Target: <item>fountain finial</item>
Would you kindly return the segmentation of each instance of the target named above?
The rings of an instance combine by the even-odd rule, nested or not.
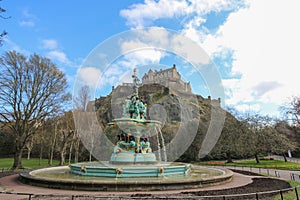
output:
[[[146,112],[147,108],[143,101],[139,98],[138,91],[139,86],[141,85],[140,80],[137,76],[136,73],[136,68],[134,68],[132,77],[133,81],[133,87],[134,91],[130,99],[125,100],[125,102],[123,105],[123,117],[127,118],[129,117],[133,119],[140,120],[145,120]]]
[[[134,68],[132,77],[133,79],[134,90],[134,94],[132,95],[137,96],[138,96],[138,89],[141,84],[140,83],[140,79],[137,77],[136,72],[136,68]]]

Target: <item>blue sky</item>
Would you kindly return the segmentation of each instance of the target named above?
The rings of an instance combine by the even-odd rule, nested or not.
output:
[[[233,107],[241,111],[249,111],[272,115],[278,115],[278,108],[293,95],[299,95],[299,86],[298,82],[300,61],[298,53],[300,44],[298,24],[300,4],[299,0],[208,0],[204,1],[192,0],[130,0],[126,1],[122,0],[100,1],[96,0],[80,1],[63,0],[42,1],[30,0],[1,0],[0,5],[7,10],[6,16],[12,16],[7,20],[0,19],[0,28],[6,30],[9,34],[6,38],[4,44],[0,49],[1,53],[8,50],[15,50],[28,55],[35,53],[48,57],[60,67],[67,75],[72,92],[75,81],[84,74],[84,80],[97,91],[95,95],[107,94],[111,86],[121,81],[124,74],[135,65],[143,67],[139,72],[147,71],[145,66],[152,66],[157,63],[163,66],[171,66],[176,63],[180,72],[186,80],[190,80],[194,91],[204,96],[212,94],[205,82],[206,76],[201,78],[202,74],[193,73],[193,68],[188,61],[169,52],[154,49],[150,50],[142,50],[123,55],[114,61],[109,69],[105,71],[88,67],[82,70],[86,58],[98,47],[126,31],[140,29],[147,27],[159,27],[166,30],[173,30],[198,44],[207,54],[211,59],[221,78],[225,93],[225,105]],[[163,35],[157,37],[153,45],[160,45],[165,42]],[[106,78],[98,82],[101,75]],[[137,41],[126,44],[135,45]]]

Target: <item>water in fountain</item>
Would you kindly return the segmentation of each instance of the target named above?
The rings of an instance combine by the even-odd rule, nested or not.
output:
[[[167,156],[165,144],[164,138],[162,133],[160,129],[156,129],[157,132],[158,130],[159,135],[160,133],[162,144],[162,149],[164,157],[164,161],[167,162]]]
[[[155,128],[157,139],[157,147],[158,157],[158,161],[162,162],[160,161],[162,161],[161,152],[160,142],[158,132],[156,129],[157,128]]]

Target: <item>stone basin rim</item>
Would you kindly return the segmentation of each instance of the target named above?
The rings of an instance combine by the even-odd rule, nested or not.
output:
[[[41,182],[58,183],[64,183],[69,184],[67,183],[78,184],[96,184],[117,185],[115,184],[122,185],[135,185],[140,184],[147,185],[160,184],[164,185],[181,184],[189,183],[191,184],[201,182],[217,182],[217,180],[228,180],[232,178],[233,174],[234,173],[230,170],[222,168],[197,166],[194,168],[202,168],[215,170],[223,172],[221,175],[205,178],[184,179],[176,180],[169,180],[165,179],[161,180],[130,180],[122,178],[110,178],[113,179],[109,181],[105,180],[88,180],[66,179],[58,179],[54,178],[46,177],[35,176],[36,173],[48,170],[54,170],[58,169],[67,170],[70,168],[67,166],[58,166],[56,167],[51,167],[39,169],[34,170],[30,172],[21,172],[19,175],[21,179],[21,181],[27,181],[29,180]]]

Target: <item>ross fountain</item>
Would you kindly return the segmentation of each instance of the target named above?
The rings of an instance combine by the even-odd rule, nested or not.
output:
[[[107,126],[120,130],[120,134],[117,136],[118,140],[111,157],[110,162],[109,169],[100,165],[72,164],[70,165],[71,173],[86,176],[117,177],[155,177],[173,175],[186,175],[191,169],[191,164],[178,164],[174,165],[163,163],[158,163],[155,155],[152,150],[150,143],[146,137],[150,131],[157,131],[157,137],[161,126],[161,122],[156,120],[147,120],[145,119],[147,107],[146,106],[139,96],[138,89],[140,84],[139,79],[136,75],[136,69],[134,69],[134,73],[132,76],[133,80],[134,92],[129,99],[126,99],[122,107],[123,109],[123,114],[122,118],[115,119]],[[159,158],[160,156],[160,150],[159,153]],[[161,161],[160,157],[159,161]]]
[[[167,156],[165,151],[163,135],[161,131],[161,122],[156,120],[146,120],[147,105],[139,98],[138,90],[140,85],[138,77],[137,78],[135,69],[132,76],[133,79],[134,91],[130,98],[125,100],[123,107],[123,116],[112,121],[108,126],[119,131],[117,136],[118,140],[116,143],[111,156],[110,161],[88,162],[72,164],[70,166],[56,167],[35,170],[28,173],[21,173],[20,176],[22,181],[29,184],[54,188],[91,190],[110,191],[140,191],[161,190],[180,189],[204,187],[208,185],[219,184],[230,181],[233,174],[231,171],[225,169],[207,168],[184,163],[174,162],[166,162]],[[158,162],[155,153],[152,152],[151,145],[147,137],[151,131],[156,132],[158,143],[160,134],[161,138],[162,148],[158,145]],[[162,162],[161,149],[162,151],[165,162]]]

